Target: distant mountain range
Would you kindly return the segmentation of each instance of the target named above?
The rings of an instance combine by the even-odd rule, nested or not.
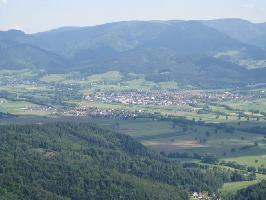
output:
[[[158,81],[174,80],[180,83],[208,87],[217,87],[240,86],[257,83],[266,83],[266,23],[257,24],[239,19],[222,19],[207,21],[139,21],[119,22],[90,27],[67,27],[35,34],[26,34],[20,31],[13,30],[0,33],[0,68],[7,69],[19,69],[23,68],[42,69],[52,73],[62,73],[66,71],[77,70],[89,73],[99,73],[112,70],[116,70],[126,73],[132,72],[145,74],[147,79]]]

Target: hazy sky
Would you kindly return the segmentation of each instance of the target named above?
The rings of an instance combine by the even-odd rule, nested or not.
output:
[[[0,30],[13,29],[20,29],[29,32],[36,32],[51,29],[62,26],[86,26],[99,24],[108,22],[128,20],[180,19],[203,19],[226,18],[242,18],[257,22],[266,22],[266,0],[0,0]]]

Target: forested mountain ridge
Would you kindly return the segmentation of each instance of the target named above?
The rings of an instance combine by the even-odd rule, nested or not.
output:
[[[266,35],[266,23],[252,23],[246,20],[238,19],[220,19],[218,20],[210,20],[202,21],[202,23],[228,35],[233,38],[245,43],[257,46],[262,48],[265,49],[266,47],[265,39]]]
[[[13,30],[5,32],[0,32],[0,69],[22,69],[26,68],[37,69],[45,69],[51,72],[51,70],[60,72],[65,69],[68,65],[67,59],[64,58],[56,54],[49,51],[45,50],[40,47],[24,42],[27,38],[31,38],[31,36],[24,33],[20,31]]]
[[[264,37],[264,24],[253,24],[247,21],[229,20],[199,21],[133,21],[112,23],[90,27],[68,27],[35,34],[25,34],[19,31],[0,32],[0,65],[1,69],[14,69],[29,68],[46,71],[50,73],[63,73],[67,71],[82,71],[92,74],[115,70],[127,73],[143,73],[148,79],[164,81],[173,80],[181,83],[211,87],[222,87],[246,85],[256,83],[266,83],[266,51],[260,43],[250,42]],[[238,27],[242,30],[246,30],[244,35],[234,30]],[[172,76],[164,76],[168,72]],[[259,79],[255,74],[260,74]],[[233,79],[230,74],[234,75]]]
[[[72,200],[90,199],[175,199],[179,200],[188,199],[188,191],[204,191],[215,192],[222,184],[222,179],[215,176],[210,170],[204,171],[193,169],[184,169],[168,159],[150,151],[140,144],[127,136],[113,132],[103,130],[89,124],[76,123],[50,123],[52,124],[32,125],[12,125],[0,126],[0,196],[7,200],[19,199],[23,200],[36,199],[74,199]]]
[[[145,50],[162,49],[168,52],[168,56],[201,55],[214,55],[221,52],[234,51],[238,52],[242,56],[254,58],[265,58],[265,52],[258,47],[249,45],[232,38],[228,35],[206,25],[198,21],[150,21],[146,22],[140,21],[131,21],[129,22],[121,22],[113,23],[92,27],[60,29],[49,32],[34,34],[34,40],[29,41],[33,44],[63,56],[70,57],[78,63],[87,65],[100,60],[116,60],[115,55],[120,57],[122,53],[141,51],[148,56]],[[132,57],[131,62],[135,57]],[[128,66],[122,66],[125,68]]]

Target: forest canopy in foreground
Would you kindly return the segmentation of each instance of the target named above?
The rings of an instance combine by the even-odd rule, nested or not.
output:
[[[201,191],[216,192],[218,188],[222,185],[222,180],[216,177],[213,172],[209,170],[189,169],[183,169],[173,162],[164,157],[147,150],[144,146],[125,135],[103,130],[90,124],[60,123],[50,123],[52,124],[32,125],[6,125],[0,127],[0,195],[4,200],[14,199],[23,200],[38,199],[42,200],[47,199],[71,199],[76,200],[89,199],[188,199],[190,191]]]

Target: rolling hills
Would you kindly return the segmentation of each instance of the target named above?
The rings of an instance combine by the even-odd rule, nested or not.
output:
[[[23,42],[23,40],[30,37],[22,32],[20,31],[11,30],[6,32],[0,32],[0,69],[22,69],[26,68],[37,69],[43,69],[56,71],[60,72],[68,65],[65,59],[51,52],[45,50],[37,46],[29,44]]]
[[[115,70],[127,73],[145,74],[148,80],[163,81],[173,80],[179,83],[203,87],[233,87],[266,82],[266,52],[261,42],[251,42],[264,39],[264,24],[255,24],[246,21],[234,19],[226,19],[224,20],[202,21],[139,21],[119,22],[90,27],[67,27],[36,34],[27,34],[17,31],[0,32],[0,45],[1,57],[0,67],[10,69],[30,68],[40,70],[44,70],[50,73],[63,73],[67,71],[80,71],[92,74]]]
[[[217,30],[226,34],[231,37],[240,41],[248,44],[257,46],[264,49],[266,48],[265,38],[266,36],[266,23],[252,23],[248,21],[240,19],[220,19],[218,20],[202,21],[204,24]]]

